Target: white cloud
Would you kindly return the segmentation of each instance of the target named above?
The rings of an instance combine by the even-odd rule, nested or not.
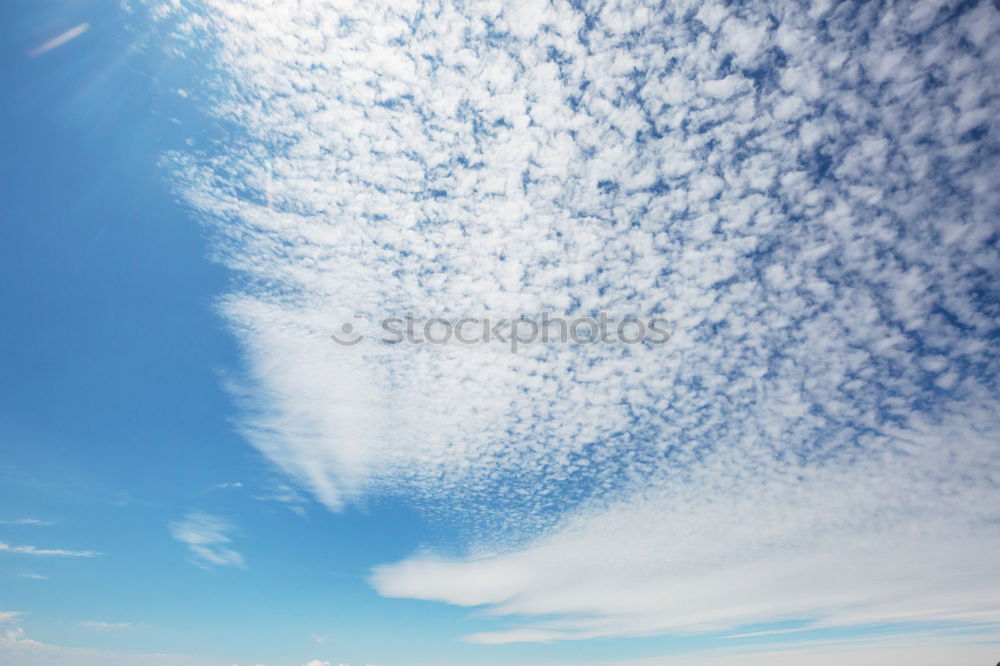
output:
[[[20,666],[232,666],[233,663],[192,657],[181,655],[130,653],[68,647],[45,644],[24,638],[22,633],[21,638],[13,642],[7,642],[0,638],[0,662]]]
[[[584,663],[579,666],[803,666],[842,666],[846,663],[856,666],[883,666],[887,664],[905,664],[909,666],[941,666],[945,664],[992,664],[1000,644],[991,638],[976,637],[972,638],[938,637],[932,640],[916,640],[911,636],[902,641],[884,637],[874,640],[847,640],[808,644],[790,644],[750,650],[713,651],[707,654],[693,655],[673,655],[644,660]]]
[[[25,518],[23,519],[0,520],[0,525],[23,525],[46,526],[50,526],[54,523],[51,522],[32,518]]]
[[[41,645],[41,644],[26,637],[24,630],[18,626],[5,626],[0,628],[0,656],[9,648],[33,648]],[[18,620],[19,613],[10,618],[0,617],[0,624],[7,624]]]
[[[245,567],[243,556],[228,545],[232,542],[231,534],[237,529],[225,518],[192,510],[183,520],[171,522],[169,526],[172,537],[185,544],[193,556],[192,562],[202,567],[219,566],[228,566]]]
[[[303,518],[306,514],[306,510],[304,506],[309,501],[308,497],[299,491],[285,483],[281,482],[276,482],[267,486],[263,494],[255,496],[254,499],[262,501],[269,501],[281,503],[289,510]]]
[[[37,556],[90,557],[95,557],[101,555],[101,553],[87,550],[83,551],[56,549],[39,548],[30,545],[24,546],[16,546],[0,541],[0,552],[4,552]]]
[[[0,626],[0,640],[0,663],[22,666],[230,666],[220,662],[179,655],[159,654],[133,654],[81,648],[66,647],[47,644],[28,638],[21,627],[14,626],[23,614],[19,612],[0,612]]]
[[[995,299],[998,144],[999,13],[981,2],[974,16],[937,24],[935,3],[919,3],[904,15],[876,7],[745,4],[730,8],[683,1],[649,13],[640,2],[608,2],[587,16],[563,0],[503,14],[499,3],[437,4],[373,2],[330,10],[323,3],[301,0],[290,11],[266,2],[217,2],[204,14],[179,14],[179,34],[212,40],[227,87],[198,94],[242,131],[211,156],[173,155],[178,187],[217,229],[216,255],[243,280],[219,305],[246,349],[247,377],[232,388],[247,410],[243,432],[281,470],[332,510],[373,493],[403,496],[472,532],[467,554],[423,555],[377,570],[373,580],[382,593],[470,605],[524,619],[509,631],[476,635],[483,642],[698,630],[797,616],[831,624],[918,620],[996,621],[996,572],[997,508]],[[456,317],[568,311],[666,315],[674,324],[667,347],[535,346],[515,355],[497,347],[334,345],[328,336],[357,313]]]
[[[483,643],[712,631],[784,618],[814,621],[813,627],[940,621],[984,623],[1000,629],[1000,566],[995,557],[1000,537],[988,528],[990,511],[1000,500],[986,470],[958,481],[941,472],[946,460],[969,470],[990,468],[1000,427],[981,432],[967,426],[965,415],[945,428],[929,428],[917,436],[901,433],[883,452],[845,452],[809,469],[794,462],[772,467],[744,455],[706,457],[698,470],[683,474],[666,473],[650,485],[613,503],[580,512],[556,531],[511,552],[455,559],[424,555],[374,571],[373,584],[384,595],[443,601],[464,606],[485,606],[492,615],[555,617],[508,630],[471,635],[468,640]]]
[[[125,629],[131,627],[131,623],[126,622],[122,623],[116,623],[101,621],[84,621],[79,624],[83,627],[100,631],[117,630]]]

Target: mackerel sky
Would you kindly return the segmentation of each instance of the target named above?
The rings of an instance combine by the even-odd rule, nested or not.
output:
[[[1000,327],[1000,5],[994,1],[837,2],[264,0],[11,0],[0,7],[4,240],[0,247],[0,346],[0,663],[15,665],[487,666],[576,664],[630,666],[995,663],[1000,657],[1000,418],[997,343]],[[665,341],[494,340],[385,342],[384,321],[468,321],[479,336],[494,322],[536,322],[543,317],[665,323]]]

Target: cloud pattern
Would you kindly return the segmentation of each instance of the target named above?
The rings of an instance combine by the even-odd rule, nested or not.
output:
[[[28,555],[47,557],[83,557],[87,558],[100,556],[101,553],[88,550],[70,550],[62,549],[40,548],[30,545],[13,545],[0,540],[0,552]]]
[[[192,510],[182,520],[169,522],[170,533],[173,538],[187,546],[192,556],[191,562],[205,569],[217,566],[232,566],[244,568],[245,564],[242,554],[230,547],[236,528],[230,521],[223,517]]]
[[[895,621],[1000,622],[996,573],[999,425],[997,415],[998,226],[1000,11],[992,2],[834,3],[452,2],[218,2],[188,8],[152,3],[182,56],[211,58],[213,76],[188,97],[231,125],[226,143],[169,157],[180,193],[213,226],[215,253],[240,279],[221,307],[245,347],[248,378],[234,389],[247,410],[245,434],[271,461],[332,509],[379,493],[403,496],[469,532],[466,552],[422,556],[376,569],[372,581],[383,594],[445,601],[523,618],[511,629],[470,638],[498,642],[696,630],[799,617],[827,625]],[[503,346],[334,345],[328,336],[355,313],[509,317],[540,312],[664,316],[673,328],[668,346],[533,345],[514,355]]]

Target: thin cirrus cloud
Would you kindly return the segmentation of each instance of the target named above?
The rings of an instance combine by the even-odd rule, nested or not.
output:
[[[192,562],[203,568],[218,566],[232,566],[245,568],[244,556],[229,546],[236,529],[232,523],[223,517],[192,510],[181,520],[169,523],[169,529],[173,538],[187,546],[192,556]]]
[[[43,526],[50,526],[55,524],[51,522],[32,518],[24,518],[20,519],[0,520],[0,525],[20,525]]]
[[[200,14],[165,8],[178,34],[204,37],[228,86],[214,91],[212,110],[240,126],[240,135],[211,156],[177,153],[170,158],[179,188],[193,207],[216,224],[216,256],[245,280],[219,307],[243,343],[249,371],[237,394],[247,407],[244,434],[280,469],[332,510],[369,494],[396,494],[471,529],[465,556],[422,554],[374,569],[371,583],[383,594],[479,607],[510,620],[511,627],[468,637],[486,643],[713,630],[797,618],[828,627],[890,622],[1000,623],[998,577],[998,457],[995,239],[1000,197],[990,175],[1000,169],[999,13],[992,3],[914,3],[904,14],[876,5],[675,3],[653,11],[642,3],[406,3],[329,4],[303,0],[278,12],[267,2],[217,2]],[[673,333],[668,346],[532,345],[515,354],[497,346],[333,345],[328,335],[355,313],[459,317],[546,312],[592,314],[668,317]]]
[[[96,621],[91,620],[80,622],[80,625],[87,628],[99,631],[110,631],[126,629],[132,626],[131,623],[126,622],[118,623],[102,621]]]
[[[39,548],[29,545],[12,545],[0,540],[0,552],[37,556],[54,557],[97,557],[103,553],[87,550],[71,550],[61,549]]]

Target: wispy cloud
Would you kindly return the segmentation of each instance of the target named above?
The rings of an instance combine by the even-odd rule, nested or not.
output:
[[[39,548],[30,545],[22,546],[16,546],[0,541],[0,552],[39,556],[91,557],[95,557],[103,554],[95,551]]]
[[[169,528],[173,538],[185,544],[193,556],[192,562],[204,568],[212,566],[228,566],[245,567],[244,559],[240,553],[228,546],[232,541],[231,535],[236,531],[236,527],[225,518],[192,510],[183,520],[171,522]]]
[[[766,468],[757,461],[749,475],[744,469],[753,461],[714,456],[702,461],[710,468],[680,480],[666,472],[657,483],[609,505],[580,512],[560,528],[512,551],[457,560],[424,555],[374,571],[373,584],[384,595],[438,600],[464,606],[485,606],[491,616],[555,617],[500,631],[475,634],[467,639],[480,644],[663,633],[715,631],[781,619],[815,620],[812,628],[901,622],[943,622],[1000,623],[1000,577],[983,575],[997,567],[993,554],[1000,545],[998,535],[978,532],[983,523],[966,509],[984,499],[989,473],[952,483],[940,473],[943,460],[953,459],[969,470],[990,460],[1000,426],[978,433],[961,417],[943,429],[931,428],[921,437],[895,441],[898,453],[863,454],[857,451],[829,459],[824,469],[806,470],[795,464],[796,476],[785,466]],[[728,483],[718,486],[720,473]]]
[[[306,514],[305,504],[309,501],[307,497],[297,490],[285,483],[277,482],[266,487],[265,492],[254,497],[256,500],[281,503],[289,510],[298,515],[304,517]]]
[[[909,666],[939,666],[943,664],[955,664],[992,663],[1000,645],[993,634],[962,638],[936,636],[929,639],[916,639],[910,635],[898,640],[888,638],[823,641],[812,641],[720,651],[713,650],[706,653],[682,655],[666,655],[652,659],[621,660],[582,663],[578,666],[841,666],[846,663],[855,666],[883,666],[887,664],[905,664]]]
[[[55,524],[51,522],[32,518],[25,518],[23,519],[0,520],[0,525],[23,525],[46,526],[50,526]]]
[[[132,626],[131,623],[125,622],[121,623],[117,623],[101,621],[84,621],[80,622],[80,625],[86,628],[92,629],[100,631],[119,630],[128,628]]]
[[[47,576],[35,573],[19,573],[17,577],[35,580],[47,580],[50,578]]]
[[[16,612],[0,612],[0,663],[33,665],[50,664],[71,664],[75,666],[228,666],[231,662],[195,658],[181,655],[163,654],[133,654],[47,644],[28,638],[23,628],[16,625],[24,613]],[[97,622],[98,628],[120,628],[127,625]]]
[[[19,622],[25,613],[18,611],[6,611],[0,613],[0,649],[10,647],[15,647],[19,648],[28,647],[36,647],[42,644],[27,638],[22,627],[18,626]]]

